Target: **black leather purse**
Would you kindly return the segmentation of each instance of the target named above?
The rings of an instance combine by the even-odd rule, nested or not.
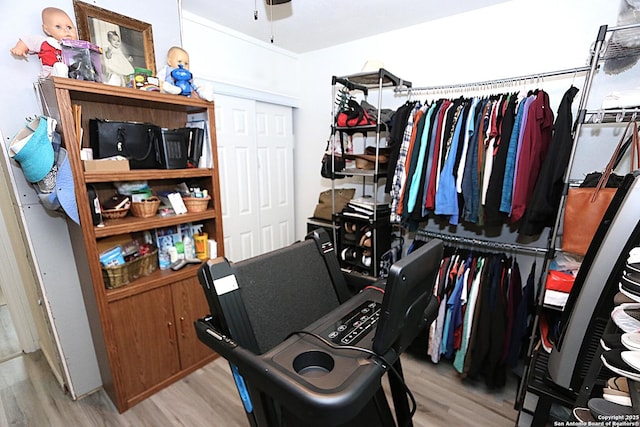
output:
[[[156,125],[146,123],[113,121],[98,119],[89,120],[90,142],[94,158],[99,159],[120,155],[129,159],[129,165],[131,169],[155,169],[163,167],[158,158],[158,145],[162,138],[161,128]]]

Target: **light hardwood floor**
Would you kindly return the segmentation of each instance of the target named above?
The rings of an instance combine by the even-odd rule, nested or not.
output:
[[[61,389],[49,370],[42,354],[37,352],[18,357],[0,364],[0,426],[115,426],[137,426],[161,427],[174,426],[197,427],[203,426],[245,427],[249,425],[245,416],[226,361],[220,358],[139,404],[123,414],[119,414],[102,390],[73,402]],[[403,368],[407,384],[413,392],[418,403],[418,410],[414,418],[414,427],[511,426],[515,424],[516,412],[513,408],[516,386],[515,379],[511,378],[504,390],[488,392],[482,384],[463,384],[449,363],[434,365],[430,362],[419,360],[410,355],[403,355]]]

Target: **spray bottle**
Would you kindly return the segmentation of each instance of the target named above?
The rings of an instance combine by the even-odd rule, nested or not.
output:
[[[209,259],[208,242],[208,233],[202,231],[203,224],[197,224],[192,227],[194,231],[194,235],[195,249],[196,257],[200,259],[205,261]]]

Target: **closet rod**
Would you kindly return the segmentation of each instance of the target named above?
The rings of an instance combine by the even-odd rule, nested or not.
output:
[[[461,89],[487,86],[531,80],[549,77],[581,73],[589,71],[590,67],[588,66],[582,66],[568,69],[546,72],[515,77],[511,77],[472,83],[467,83],[444,85],[425,87],[401,88],[396,88],[395,91],[399,93],[404,92],[410,93],[419,92],[439,91],[449,89],[461,88]]]
[[[416,236],[420,241],[419,237],[435,238],[452,243],[458,243],[468,245],[479,246],[487,248],[498,249],[507,251],[528,252],[536,254],[546,254],[547,250],[546,248],[532,247],[518,244],[492,241],[465,237],[435,232],[427,230],[418,230]]]

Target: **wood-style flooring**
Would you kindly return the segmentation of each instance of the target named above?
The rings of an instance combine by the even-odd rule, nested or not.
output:
[[[0,364],[0,426],[51,426],[55,427],[80,426],[136,426],[163,427],[174,426],[197,427],[245,427],[249,425],[245,416],[226,361],[220,358],[137,405],[123,414],[119,414],[103,391],[99,391],[74,402],[60,387],[48,367],[40,351],[11,359]],[[428,361],[418,360],[413,355],[403,355],[403,368],[406,381],[419,404],[413,423],[415,427],[514,426],[517,413],[513,408],[516,386],[516,378],[510,378],[506,387],[498,391],[489,391],[481,384],[462,383],[448,362],[435,365]]]

